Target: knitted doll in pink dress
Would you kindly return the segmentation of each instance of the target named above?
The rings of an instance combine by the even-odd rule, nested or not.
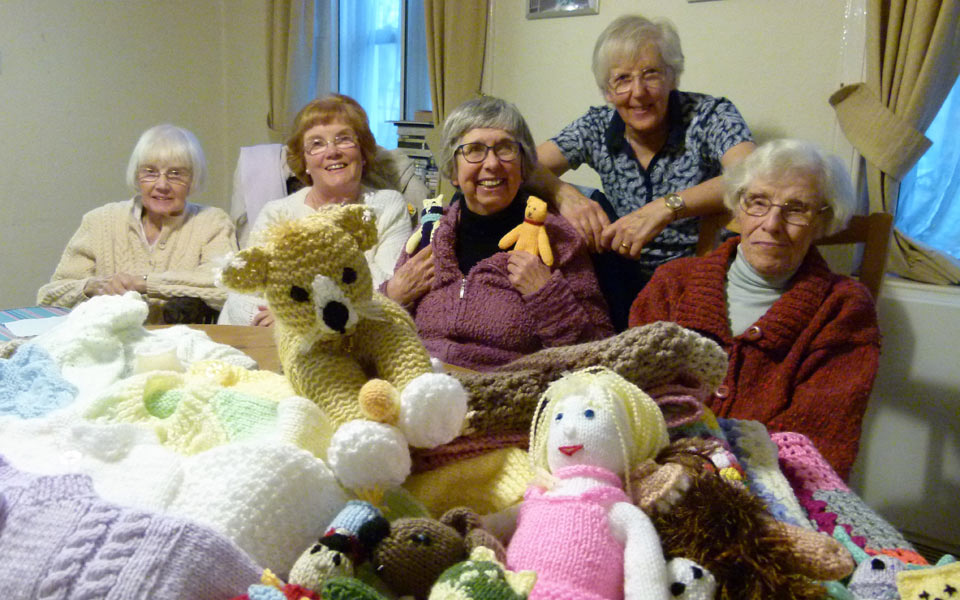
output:
[[[656,455],[669,441],[661,410],[645,393],[608,369],[596,367],[566,375],[549,386],[532,423],[530,454],[535,467],[550,470],[548,485],[530,487],[520,508],[516,529],[507,548],[507,566],[512,570],[534,570],[538,578],[529,598],[557,600],[664,600],[670,597],[667,570],[656,531],[647,516],[632,503],[622,484],[635,464]]]

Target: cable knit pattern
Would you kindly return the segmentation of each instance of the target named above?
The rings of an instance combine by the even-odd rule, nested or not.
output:
[[[80,227],[68,243],[50,282],[39,289],[37,297],[38,304],[72,307],[86,300],[83,290],[89,278],[111,276],[122,271],[135,276],[147,274],[147,299],[150,306],[150,323],[161,323],[162,303],[173,296],[190,296],[200,298],[215,309],[221,307],[226,297],[225,291],[214,287],[214,263],[237,248],[234,227],[228,215],[222,209],[187,203],[183,217],[165,219],[160,235],[152,249],[142,237],[140,220],[143,209],[138,196],[130,200],[106,204],[84,215]]]
[[[543,348],[573,344],[607,337],[614,332],[589,256],[579,236],[561,216],[549,214],[545,223],[554,256],[551,278],[542,288],[532,294],[521,295],[508,280],[508,252],[499,252],[481,261],[464,276],[458,265],[456,242],[460,203],[452,203],[436,227],[432,243],[435,269],[435,279],[432,289],[411,308],[421,339],[431,355],[447,363],[478,370],[487,370]],[[397,264],[398,269],[410,257],[404,252]]]
[[[89,477],[80,475],[40,476],[17,470],[0,456],[0,565],[0,587],[4,598],[28,598],[40,600],[112,600],[150,598],[227,599],[258,580],[260,568],[234,544],[212,531],[191,521],[119,506],[103,500],[94,493]]]
[[[754,326],[735,338],[730,331],[724,289],[726,272],[740,239],[735,237],[706,257],[679,259],[661,266],[635,301],[630,312],[630,326],[668,319],[716,340],[730,357],[726,380],[708,404],[719,417],[761,421],[772,431],[794,431],[803,433],[811,439],[841,477],[846,478],[857,453],[863,416],[878,367],[880,340],[875,305],[866,288],[854,279],[831,272],[817,250],[812,247],[783,295]]]

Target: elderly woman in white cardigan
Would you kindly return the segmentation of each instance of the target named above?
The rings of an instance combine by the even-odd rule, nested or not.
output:
[[[234,227],[226,211],[187,202],[188,195],[202,188],[206,174],[206,164],[200,144],[190,131],[168,124],[161,124],[143,132],[128,162],[127,183],[136,193],[130,200],[106,204],[85,214],[79,228],[68,243],[50,282],[39,289],[37,303],[71,308],[93,296],[137,291],[144,296],[150,307],[148,323],[163,323],[163,307],[170,299],[186,297],[217,311],[225,301],[225,292],[214,285],[214,266],[217,260],[237,248]]]

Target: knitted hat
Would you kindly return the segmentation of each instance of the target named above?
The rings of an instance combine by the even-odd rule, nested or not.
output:
[[[192,521],[119,506],[103,500],[94,493],[89,477],[80,475],[38,476],[17,470],[0,456],[0,565],[0,587],[5,598],[102,598],[111,600],[149,598],[178,598],[219,599],[233,596],[258,580],[260,568],[234,544],[215,532]]]

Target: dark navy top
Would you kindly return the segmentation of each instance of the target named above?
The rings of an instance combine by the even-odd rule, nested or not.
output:
[[[569,125],[553,139],[573,170],[586,163],[597,172],[603,184],[603,190],[617,214],[622,217],[666,194],[680,191],[722,174],[720,159],[727,150],[740,143],[752,140],[752,134],[740,113],[730,100],[697,93],[672,91],[668,103],[669,134],[666,143],[653,157],[647,169],[642,168],[625,136],[625,123],[612,106],[591,107],[586,114]],[[697,218],[683,218],[668,225],[658,237],[644,247],[639,261],[643,267],[651,269],[676,257],[694,255],[699,227]]]

